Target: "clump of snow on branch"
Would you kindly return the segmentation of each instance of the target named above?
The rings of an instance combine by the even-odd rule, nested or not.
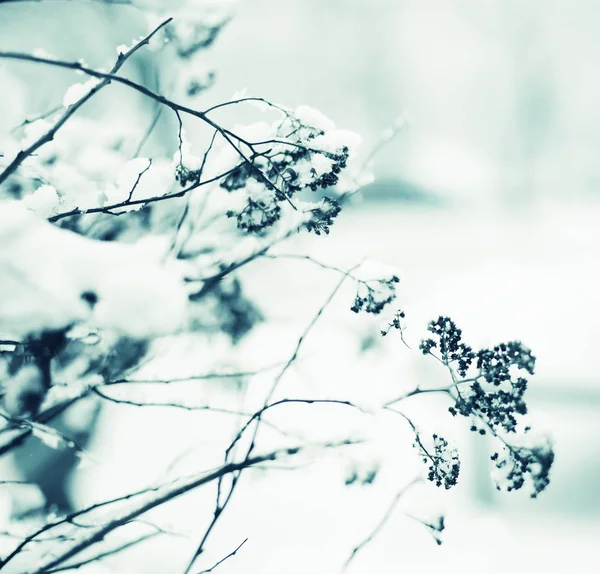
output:
[[[244,232],[266,236],[285,226],[289,229],[304,229],[319,234],[328,232],[341,208],[335,197],[357,191],[362,167],[357,161],[360,137],[335,129],[335,124],[322,113],[307,106],[300,106],[294,111],[260,100],[279,117],[272,121],[263,121],[243,126],[237,125],[232,128],[233,136],[216,134],[211,146],[202,157],[189,145],[184,131],[180,130],[180,146],[173,159],[177,178],[181,185],[196,187],[221,176],[219,186],[229,193],[221,199],[226,215],[236,220],[237,227]],[[309,195],[319,190],[326,191],[328,195],[315,202]],[[238,105],[246,101],[255,103],[254,97],[240,100],[232,100],[229,105]]]
[[[46,218],[56,214],[59,210],[61,202],[61,199],[55,187],[45,184],[36,189],[36,191],[31,195],[25,197],[23,201],[24,205],[30,210]]]
[[[0,204],[0,324],[16,336],[49,329],[60,329],[77,322],[88,321],[103,329],[113,329],[135,337],[146,337],[175,331],[186,323],[187,293],[180,278],[172,271],[141,256],[136,246],[96,241],[55,227],[30,212],[21,203],[8,201]],[[93,293],[97,304],[91,306],[81,296],[86,293]]]

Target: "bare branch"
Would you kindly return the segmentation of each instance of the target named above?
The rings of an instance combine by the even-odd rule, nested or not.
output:
[[[143,148],[147,142],[157,125],[161,115],[164,108],[158,104],[157,110],[153,118],[144,135],[140,141],[133,155],[134,158],[139,156]]]
[[[68,62],[16,52],[0,51],[0,58],[13,59],[38,63],[79,71],[103,81],[79,102],[70,107],[65,114],[71,111],[73,107],[82,105],[94,93],[112,81],[126,86],[140,93],[173,110],[180,121],[179,113],[184,113],[200,119],[219,132],[222,137],[230,144],[243,161],[249,165],[254,166],[253,160],[245,154],[235,142],[243,144],[254,153],[254,148],[252,144],[243,138],[217,124],[212,120],[205,113],[177,103],[153,91],[148,88],[129,79],[115,74],[122,64],[122,59],[131,55],[132,51],[122,54],[118,63],[108,74],[88,67],[78,62]],[[12,163],[7,167],[6,172],[16,161],[17,163],[4,178],[0,174],[0,183],[14,171],[30,153],[51,139],[58,128],[53,128],[54,132],[48,137],[44,136],[37,147],[20,152]],[[287,194],[267,178],[260,169],[256,171],[257,175],[270,187],[274,189],[284,196],[293,209],[297,209]],[[74,112],[70,112],[68,117],[63,116],[59,121],[61,127]],[[152,35],[172,20],[168,19],[155,30]],[[139,44],[147,43],[151,35]],[[136,46],[133,50],[140,46]]]
[[[420,477],[417,477],[396,493],[382,517],[370,534],[359,544],[353,549],[349,557],[346,561],[341,571],[345,571],[351,562],[359,552],[373,540],[385,525],[392,515],[398,503],[404,494],[417,483],[421,480]]]
[[[227,414],[249,416],[245,412],[210,406],[211,405],[187,405],[179,403],[165,402],[166,403],[154,402],[139,402],[125,399],[121,399],[108,395],[101,391],[97,387],[93,387],[93,392],[104,399],[114,403],[140,407],[162,407],[175,408],[190,411],[209,411]]]
[[[197,574],[207,574],[211,572],[217,568],[221,564],[228,559],[236,555],[236,554],[248,540],[247,537],[243,542],[238,545],[238,547],[216,563],[211,567],[201,571]]]
[[[78,562],[74,562],[46,571],[48,574],[52,574],[65,571],[78,569],[89,564],[114,555],[148,540],[162,534],[162,532],[157,531],[145,535],[131,541],[129,541],[115,548],[108,550],[102,552],[84,560]]]
[[[142,503],[132,510],[126,512],[118,518],[102,526],[89,536],[85,537],[67,550],[51,558],[47,563],[43,564],[31,574],[42,574],[57,567],[103,539],[110,533],[150,510],[201,486],[217,480],[222,477],[267,461],[277,460],[282,457],[294,456],[303,451],[304,447],[298,446],[274,451],[248,459],[238,463],[229,463],[210,473],[197,476],[165,489],[150,500]],[[325,443],[321,445],[324,449],[353,444],[352,440],[330,443]]]
[[[85,527],[85,525],[77,524],[76,519],[101,508],[120,502],[126,501],[131,499],[153,491],[158,490],[159,487],[151,487],[130,493],[126,495],[97,503],[85,508],[72,513],[58,520],[48,523],[23,539],[3,561],[0,561],[0,567],[4,567],[19,554],[29,544],[38,540],[41,535],[62,525],[68,524],[72,524],[76,526]]]
[[[148,165],[139,173],[129,193],[127,201],[130,202],[135,191],[140,181],[143,176],[150,168],[152,164],[152,159],[148,159]]]
[[[272,370],[284,363],[278,362],[259,369],[250,371],[228,372],[211,372],[203,374],[186,377],[163,379],[120,379],[104,383],[104,385],[135,384],[169,384],[183,382],[217,379],[240,378],[255,376]]]
[[[26,159],[44,144],[52,140],[61,127],[71,118],[75,112],[104,87],[110,84],[111,80],[127,60],[144,45],[148,44],[150,40],[156,33],[170,22],[173,18],[168,18],[143,39],[130,49],[124,53],[120,53],[115,64],[109,74],[104,74],[104,79],[98,84],[91,89],[75,103],[68,107],[52,128],[24,150],[19,151],[18,153],[8,166],[0,174],[0,185],[10,176],[11,176]],[[52,60],[7,52],[0,52],[0,58],[6,58],[19,59],[33,61],[41,61],[52,62]]]
[[[238,166],[231,169],[205,181],[196,183],[178,192],[137,200],[126,200],[122,202],[106,206],[94,208],[82,209],[77,208],[70,211],[55,215],[48,218],[48,221],[55,222],[67,217],[79,215],[98,213],[104,213],[117,216],[120,213],[113,213],[113,210],[138,205],[145,205],[157,202],[184,196],[199,187],[215,182],[233,172]]]
[[[72,405],[89,394],[88,389],[79,395],[57,404],[38,414],[34,422],[45,424],[49,422],[62,413]],[[22,444],[33,432],[33,427],[30,425],[22,429],[14,429],[16,435],[0,446],[0,456],[4,455],[12,449]],[[13,431],[13,429],[5,429],[9,430]]]

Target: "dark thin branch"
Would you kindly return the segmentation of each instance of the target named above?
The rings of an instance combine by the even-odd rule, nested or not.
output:
[[[125,513],[120,517],[100,527],[92,534],[84,538],[67,550],[52,557],[47,563],[43,564],[31,574],[44,574],[69,560],[83,551],[104,539],[108,534],[137,518],[150,510],[178,497],[185,493],[228,475],[264,462],[276,460],[282,457],[295,456],[305,449],[300,446],[273,451],[236,463],[229,463],[212,472],[186,480],[181,484],[177,484],[167,488],[151,500],[142,503],[136,508]],[[320,445],[324,448],[333,448],[353,444],[352,440],[339,442],[327,443]]]
[[[183,167],[183,154],[182,150],[183,146],[183,136],[182,138],[183,124],[181,115],[177,109],[175,109],[174,112],[177,118],[178,124],[178,135],[179,167]]]
[[[170,251],[174,254],[175,257],[178,257],[184,246],[185,240],[180,244],[178,249],[176,251],[177,245],[177,240],[190,209],[190,196],[189,194],[180,218],[175,229],[173,236],[173,240]],[[198,170],[198,181],[200,181],[209,155],[214,145],[218,131],[214,130],[210,143],[204,154],[200,167]],[[181,132],[179,136],[180,140],[180,166],[182,161],[181,148]],[[180,119],[179,113],[178,118]]]
[[[124,399],[121,399],[108,395],[101,391],[96,386],[91,390],[100,397],[113,403],[141,407],[156,407],[175,408],[190,411],[209,411],[240,416],[248,416],[248,413],[223,408],[215,407],[208,405],[187,405],[179,403],[163,402],[141,402]]]
[[[471,378],[453,382],[452,384],[442,387],[427,388],[423,389],[418,387],[406,393],[384,403],[383,408],[390,407],[406,399],[420,394],[433,393],[437,393],[448,394],[451,390],[455,388],[460,384],[472,382],[476,380],[476,378]]]
[[[132,541],[129,541],[117,547],[100,553],[84,560],[77,562],[75,562],[46,571],[47,574],[52,574],[65,571],[78,569],[81,567],[88,565],[92,563],[114,555],[137,545],[161,534],[161,532],[157,531],[145,535]]]
[[[35,422],[46,424],[58,416],[75,403],[89,394],[88,389],[81,394],[75,397],[66,400],[49,408],[41,413],[35,418]],[[0,457],[14,448],[21,445],[32,433],[33,429],[31,426],[23,429],[14,429],[18,434],[0,446]]]
[[[259,420],[261,424],[267,422],[262,420],[262,416],[266,411],[278,406],[285,404],[330,404],[348,406],[364,412],[360,407],[348,401],[332,399],[316,399],[286,398],[264,406],[263,408],[252,416],[235,438],[226,451],[225,460],[227,460],[233,447],[243,434],[244,430],[255,420]],[[232,476],[232,483],[224,500],[221,503],[222,481],[222,477],[218,479],[217,490],[217,499],[212,520],[204,534],[201,541],[184,574],[188,573],[197,557],[203,552],[204,546],[211,532],[230,501],[241,474],[244,467]],[[252,440],[252,446],[255,444],[256,436],[256,432]],[[249,460],[249,451],[245,455],[245,460]]]
[[[137,200],[125,201],[107,206],[85,209],[76,208],[68,212],[61,213],[48,218],[48,222],[55,222],[67,217],[79,215],[98,213],[104,213],[112,215],[121,215],[118,213],[113,213],[114,210],[126,207],[130,207],[136,205],[145,205],[157,202],[184,196],[190,192],[202,186],[215,182],[236,170],[239,167],[237,166],[208,180],[196,183],[178,192]]]
[[[262,416],[267,409],[275,405],[268,405],[270,400],[283,377],[297,358],[301,347],[305,339],[325,310],[329,305],[341,287],[347,276],[343,276],[334,289],[330,294],[299,338],[293,353],[276,378],[266,398],[262,409],[256,413],[247,421],[227,448],[225,452],[225,460],[227,461],[233,449],[237,443],[242,437],[246,429],[254,422],[256,422],[253,435],[245,456],[246,461],[249,458],[254,449],[257,439]],[[241,475],[241,471],[233,476],[231,487],[223,503],[220,502],[222,485],[222,479],[219,479],[217,487],[217,501],[213,519],[206,532],[196,552],[197,557],[202,551],[210,532],[216,523],[222,512],[230,500]],[[277,404],[282,404],[289,401],[284,401]]]
[[[133,186],[129,193],[127,201],[130,202],[135,191],[140,181],[143,176],[150,168],[152,164],[152,160],[151,157],[148,161],[148,165],[139,173]]]
[[[265,255],[266,258],[275,259],[294,259],[308,261],[324,269],[335,271],[360,283],[366,283],[367,281],[358,278],[350,272],[329,264],[324,263],[316,259],[309,255],[293,254],[278,254]]]
[[[404,494],[413,486],[421,480],[420,477],[417,477],[397,492],[378,523],[369,535],[359,544],[353,549],[349,557],[346,561],[341,571],[345,571],[351,562],[359,552],[373,540],[386,524],[392,515],[397,505]]]
[[[256,370],[249,371],[229,372],[213,372],[185,377],[165,379],[120,379],[106,382],[102,386],[125,384],[168,384],[193,381],[217,379],[240,378],[255,376],[272,370],[284,363],[278,362]]]
[[[268,404],[283,377],[297,358],[303,342],[331,302],[345,281],[345,274],[335,287],[308,325],[298,340],[293,353],[276,378],[264,402],[263,408],[247,420],[225,451],[225,461],[228,461],[233,449],[242,437],[248,427],[255,421],[254,432],[245,456],[245,461],[249,459],[255,447],[260,427],[262,416],[266,410],[280,404],[296,401],[285,399],[271,405]],[[194,561],[203,551],[204,546],[210,534],[232,497],[242,473],[244,466],[238,472],[232,475],[232,482],[223,502],[221,502],[222,488],[222,477],[218,479],[216,502],[213,518],[202,538],[194,556],[188,567],[188,572]],[[328,401],[324,402],[338,403],[355,406],[345,401]],[[320,401],[297,401],[301,402],[322,402]],[[358,266],[354,266],[349,272],[353,270]]]
[[[329,404],[347,406],[355,409],[366,414],[368,412],[356,404],[346,400],[330,399],[314,399],[292,398],[285,398],[263,406],[260,410],[253,414],[252,416],[240,430],[228,448],[226,456],[228,456],[232,449],[242,437],[245,430],[249,427],[251,423],[260,418],[268,411],[281,405],[288,404],[304,404],[308,405],[317,404]]]
[[[249,420],[246,423],[238,433],[226,451],[226,460],[235,445],[241,438],[245,431],[252,422],[257,421],[257,427],[264,412],[276,404],[270,405],[268,404],[282,379],[297,358],[304,341],[308,335],[340,289],[347,278],[346,273],[337,284],[318,311],[312,319],[299,338],[292,354],[275,379],[271,388],[265,400],[263,408],[259,411]],[[257,432],[250,446],[250,453],[252,451]],[[355,265],[349,272],[353,271],[359,265]]]
[[[228,559],[236,555],[236,554],[248,540],[247,537],[243,542],[239,544],[237,548],[231,552],[226,556],[217,562],[211,567],[207,569],[201,571],[196,574],[207,574],[211,572],[217,568],[217,567]]]
[[[84,526],[77,523],[76,519],[101,508],[120,502],[126,501],[150,492],[158,490],[161,487],[151,487],[130,493],[126,495],[97,503],[85,508],[72,513],[58,520],[48,523],[23,539],[3,561],[0,561],[0,567],[4,567],[12,560],[21,553],[28,544],[35,542],[43,534],[62,525],[68,524],[72,524],[76,526]]]
[[[140,141],[133,155],[134,158],[139,156],[143,148],[147,142],[157,125],[161,115],[164,108],[158,104],[157,111],[152,120],[144,135]]]
[[[257,97],[245,97],[218,104],[204,110],[204,113],[207,114],[213,111],[227,106],[239,104],[245,102],[249,102],[253,101],[257,102],[261,102],[271,107],[280,111],[286,115],[286,117],[289,117],[289,112],[282,107],[272,103],[267,100],[263,98]]]
[[[75,70],[103,80],[98,86],[103,87],[112,81],[126,86],[168,107],[177,114],[184,113],[200,119],[218,131],[222,136],[233,148],[246,164],[254,167],[253,160],[244,153],[233,140],[245,145],[249,149],[254,152],[252,144],[243,138],[217,124],[207,116],[205,112],[199,111],[177,103],[153,91],[148,88],[129,79],[115,74],[118,68],[105,73],[88,67],[78,62],[68,62],[16,52],[0,51],[0,58],[13,59],[45,64],[62,68]],[[269,179],[260,169],[256,172],[267,186],[281,193],[286,199],[293,209],[297,209],[287,194],[272,183]],[[169,19],[153,32],[153,35],[161,27],[167,24],[172,19]],[[120,56],[121,59],[129,56],[132,51]],[[33,151],[51,138],[42,141]],[[19,160],[18,165],[23,161],[24,157]],[[67,116],[61,124],[67,121]],[[20,152],[16,159],[24,152]],[[4,180],[0,177],[0,184]],[[147,42],[148,38],[141,43]],[[17,164],[12,171],[17,168]]]
[[[76,102],[68,107],[52,128],[24,150],[19,151],[13,160],[0,174],[0,185],[17,170],[22,163],[26,159],[43,145],[51,141],[60,129],[73,115],[82,106],[97,93],[111,82],[115,75],[127,60],[144,45],[148,44],[150,40],[156,33],[170,22],[173,18],[169,18],[163,22],[148,35],[125,53],[119,54],[117,60],[109,74],[102,74],[105,76],[102,81],[92,88]],[[0,52],[0,57],[33,61],[40,61],[53,62],[53,60],[8,52]],[[85,67],[79,64],[81,68]]]
[[[45,119],[63,109],[63,105],[57,106],[32,119],[26,119],[22,122],[11,129],[9,133],[13,133],[18,130],[28,125],[40,120]]]
[[[202,281],[204,284],[198,292],[194,293],[189,296],[190,301],[196,301],[202,298],[218,284],[221,279],[245,265],[263,256],[273,247],[279,243],[284,241],[295,233],[294,229],[287,231],[282,237],[277,238],[261,249],[238,261],[232,263],[214,275],[197,279],[197,281]]]
[[[402,412],[397,410],[390,407],[384,407],[385,409],[395,413],[399,415],[404,418],[411,428],[415,437],[415,441],[421,450],[434,465],[438,464],[437,463],[437,458],[430,454],[430,453],[425,446],[422,441],[418,430],[416,426],[410,418]]]

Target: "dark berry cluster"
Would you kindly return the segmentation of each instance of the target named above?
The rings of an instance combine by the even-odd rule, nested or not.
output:
[[[220,187],[228,191],[232,191],[244,188],[247,183],[249,178],[253,175],[256,180],[260,182],[260,174],[259,170],[255,165],[248,163],[241,163],[226,176],[223,179],[220,183]]]
[[[303,226],[308,232],[313,232],[317,235],[323,233],[327,235],[330,231],[330,227],[333,223],[333,220],[339,215],[341,208],[339,202],[326,196],[318,208],[311,210],[311,217]]]
[[[233,191],[246,187],[250,179],[260,183],[271,192],[270,198],[259,201],[248,198],[246,205],[241,212],[228,212],[228,217],[236,217],[239,228],[247,232],[258,233],[270,227],[280,219],[282,213],[280,204],[291,200],[296,193],[305,187],[316,190],[318,186],[324,188],[337,184],[337,174],[345,164],[345,160],[333,164],[332,172],[315,179],[308,185],[301,183],[300,179],[290,162],[309,153],[305,150],[296,151],[284,154],[286,160],[273,161],[270,157],[265,164],[264,158],[257,159],[255,164],[244,164],[239,166],[224,178],[220,184],[222,188]],[[330,227],[341,210],[340,202],[328,197],[324,197],[320,206],[310,211],[311,218],[300,227],[318,235],[329,233]],[[195,182],[196,172],[185,171],[184,167],[184,171],[180,170],[180,180]]]
[[[175,180],[183,187],[187,186],[188,184],[197,185],[200,181],[202,174],[202,170],[192,170],[187,168],[180,163],[175,170]]]
[[[299,192],[308,189],[315,191],[329,188],[338,184],[340,174],[347,165],[350,150],[344,146],[335,153],[311,149],[310,146],[315,137],[323,135],[322,131],[303,125],[288,113],[286,124],[290,130],[280,129],[282,137],[287,139],[289,145],[278,145],[275,149],[261,153],[255,152],[250,161],[240,164],[222,179],[220,186],[229,191],[234,191],[249,187],[249,182],[258,182],[272,195],[259,201],[248,198],[246,207],[240,212],[229,212],[228,217],[236,217],[239,228],[247,232],[258,233],[266,230],[279,220],[282,214],[281,204],[292,201]],[[312,217],[299,228],[321,234],[328,234],[331,226],[341,209],[339,202],[326,196],[320,207],[311,210]],[[199,182],[201,170],[193,171],[179,165],[175,176],[182,185]],[[330,166],[326,164],[327,171],[323,173],[322,168],[317,171],[315,159],[318,155],[330,159]]]
[[[241,282],[235,277],[229,276],[221,280],[213,282],[210,288],[203,287],[201,291],[190,296],[190,302],[200,302],[200,304],[192,306],[192,329],[200,331],[216,331],[227,334],[234,344],[238,342],[254,328],[256,324],[263,320],[263,316],[260,311],[244,293]]]
[[[453,415],[458,413],[464,416],[475,416],[481,420],[493,430],[502,428],[505,432],[516,432],[517,416],[527,414],[527,407],[524,397],[528,384],[527,378],[513,375],[514,369],[524,370],[530,374],[534,372],[535,360],[530,351],[519,342],[497,345],[493,350],[487,349],[480,350],[477,354],[477,366],[479,370],[479,374],[469,387],[468,392],[458,394],[455,407],[450,410]]]
[[[515,432],[517,424],[516,415],[525,415],[527,411],[527,406],[523,396],[527,386],[527,380],[519,376],[515,381],[511,381],[509,390],[486,390],[478,381],[472,382],[468,393],[462,393],[457,396],[455,407],[451,407],[450,411],[452,415],[460,414],[464,416],[476,416],[493,430],[501,428],[508,432]],[[471,430],[478,430],[474,424]],[[479,429],[480,434],[484,434],[483,429]]]
[[[450,318],[441,316],[437,320],[429,322],[428,329],[437,339],[429,338],[421,342],[420,347],[423,354],[430,354],[434,348],[439,349],[442,361],[446,364],[455,363],[459,375],[464,377],[475,357],[472,348],[461,342],[462,332]]]
[[[514,366],[533,375],[535,366],[535,358],[531,353],[531,351],[519,342],[512,341],[495,346],[492,350],[486,349],[480,350],[477,355],[477,368],[481,370],[486,381],[497,386],[504,382],[511,380],[511,375],[510,368]]]
[[[401,322],[401,320],[405,318],[405,312],[399,309],[396,313],[393,319],[386,328],[381,330],[381,336],[386,336],[392,328],[400,331],[402,334],[403,328]]]
[[[390,278],[371,281],[358,281],[358,290],[351,310],[356,313],[362,311],[366,313],[377,315],[382,311],[384,307],[396,298],[396,284],[400,282],[398,276],[393,276]]]
[[[534,498],[548,486],[550,470],[554,461],[554,453],[550,445],[546,445],[531,448],[527,447],[505,447],[503,457],[497,452],[490,457],[499,471],[505,473],[504,479],[507,483],[506,490],[509,491],[521,489],[529,476],[532,486],[531,498]],[[502,486],[498,485],[496,489],[500,490]]]
[[[322,152],[328,158],[333,160],[331,171],[318,176],[314,169],[311,169],[314,179],[308,186],[313,191],[317,191],[318,188],[325,189],[337,185],[341,171],[346,167],[349,154],[349,149],[344,146],[339,153],[333,154]]]
[[[281,215],[281,206],[275,201],[268,203],[262,200],[256,201],[248,197],[247,204],[241,212],[229,211],[225,214],[230,218],[235,217],[237,221],[238,228],[249,233],[261,233],[278,221]]]
[[[416,444],[420,449],[423,462],[429,465],[428,473],[427,477],[429,481],[434,482],[439,487],[444,486],[447,490],[456,485],[460,471],[460,462],[457,450],[449,447],[447,440],[437,434],[433,434],[433,446],[434,450],[432,454],[425,448],[420,439],[417,440]]]
[[[453,373],[453,389],[450,393],[456,403],[448,409],[453,416],[460,415],[472,418],[471,431],[484,435],[488,433],[500,438],[501,433],[517,433],[518,417],[527,414],[527,406],[524,397],[529,381],[519,374],[523,372],[533,375],[535,366],[535,358],[527,347],[516,341],[500,344],[490,349],[482,349],[476,353],[461,341],[462,333],[448,317],[439,317],[436,321],[432,321],[427,328],[434,336],[421,342],[420,348],[423,353],[435,356],[434,349],[438,349],[440,354],[438,358],[453,372],[454,367],[463,379],[473,364],[477,369],[477,374],[469,379],[459,380]],[[534,497],[549,484],[549,472],[555,456],[550,446],[530,448],[509,446],[505,441],[508,456],[500,460],[497,452],[492,458],[498,469],[507,469],[508,490],[516,490],[522,487],[528,475],[534,485]]]

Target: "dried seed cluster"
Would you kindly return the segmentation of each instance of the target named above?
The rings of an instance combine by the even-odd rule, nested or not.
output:
[[[432,355],[449,369],[454,384],[445,390],[455,401],[448,411],[454,416],[460,415],[471,418],[470,430],[483,435],[490,434],[501,442],[503,448],[491,456],[502,483],[508,491],[519,490],[527,483],[531,485],[531,496],[535,497],[548,486],[550,470],[554,461],[554,451],[549,443],[530,446],[511,444],[508,439],[512,434],[518,439],[520,417],[527,415],[527,405],[524,397],[529,381],[524,375],[534,375],[535,358],[529,349],[517,341],[502,343],[490,349],[482,349],[476,352],[462,341],[462,332],[449,317],[440,316],[427,326],[432,336],[421,341],[419,348],[426,355]],[[430,466],[429,478],[439,486],[450,487],[458,476],[458,457],[455,472],[452,465],[444,467]],[[434,434],[435,454],[423,460],[432,462],[448,448],[446,442]],[[405,316],[398,314],[381,335],[386,335],[391,328],[402,330],[400,320]],[[525,427],[526,434],[531,427]]]

